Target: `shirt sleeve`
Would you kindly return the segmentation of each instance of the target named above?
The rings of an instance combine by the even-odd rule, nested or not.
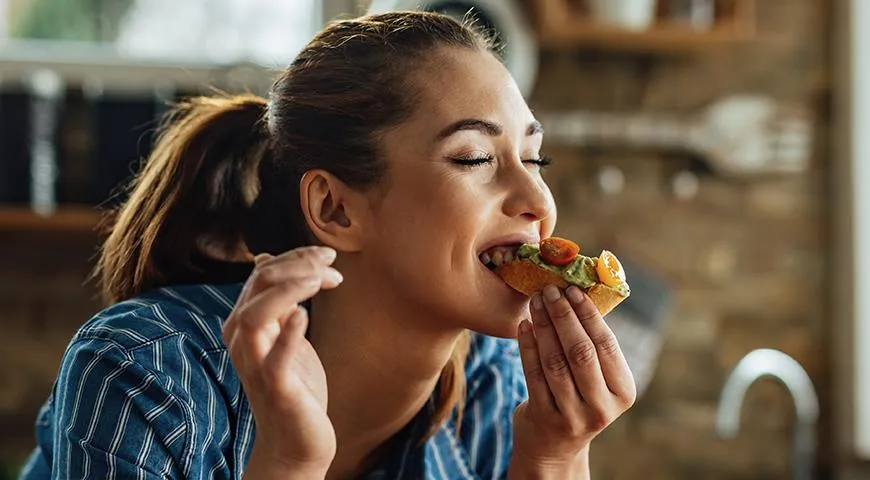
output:
[[[471,468],[482,479],[506,479],[512,448],[512,420],[515,409],[527,399],[528,394],[516,340],[500,339],[479,335],[474,338],[466,369],[468,388],[460,438],[468,454]]]
[[[132,355],[122,347],[108,340],[75,340],[64,357],[54,393],[54,429],[52,441],[52,479],[111,478],[133,479],[184,478],[181,459],[186,458],[186,441],[190,427],[184,405],[154,373],[135,361]]]

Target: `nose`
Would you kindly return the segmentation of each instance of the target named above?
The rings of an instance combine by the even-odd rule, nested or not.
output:
[[[504,213],[511,218],[522,217],[530,221],[541,221],[553,215],[555,207],[552,195],[546,184],[538,174],[534,174],[523,168],[511,170],[507,184],[507,193],[503,207]]]

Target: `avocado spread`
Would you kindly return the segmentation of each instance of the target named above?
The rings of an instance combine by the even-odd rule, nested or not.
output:
[[[571,263],[563,267],[556,266],[548,264],[540,258],[540,253],[538,245],[528,244],[524,244],[517,249],[516,257],[529,260],[540,267],[551,271],[562,277],[570,284],[576,285],[582,289],[587,289],[600,281],[596,271],[597,257],[589,257],[580,255]],[[627,283],[623,283],[613,288],[623,296],[628,296],[630,292]]]

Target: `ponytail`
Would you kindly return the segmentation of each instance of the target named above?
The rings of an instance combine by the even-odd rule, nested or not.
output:
[[[174,283],[243,282],[250,272],[250,252],[245,244],[244,235],[251,208],[259,194],[259,167],[271,154],[270,141],[265,118],[268,102],[254,94],[232,96],[191,98],[179,104],[168,113],[151,154],[129,187],[129,199],[109,218],[111,231],[101,250],[95,273],[100,282],[104,302],[113,303],[130,298],[146,290]],[[235,262],[218,262],[210,259],[204,252],[205,247],[218,249]]]

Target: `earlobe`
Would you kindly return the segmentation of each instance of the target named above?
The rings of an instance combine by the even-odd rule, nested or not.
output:
[[[300,182],[300,203],[308,227],[313,234],[322,244],[343,252],[359,251],[361,235],[361,218],[358,218],[357,212],[362,211],[357,203],[361,200],[360,196],[339,179],[330,173],[322,170],[310,170],[304,174]]]

